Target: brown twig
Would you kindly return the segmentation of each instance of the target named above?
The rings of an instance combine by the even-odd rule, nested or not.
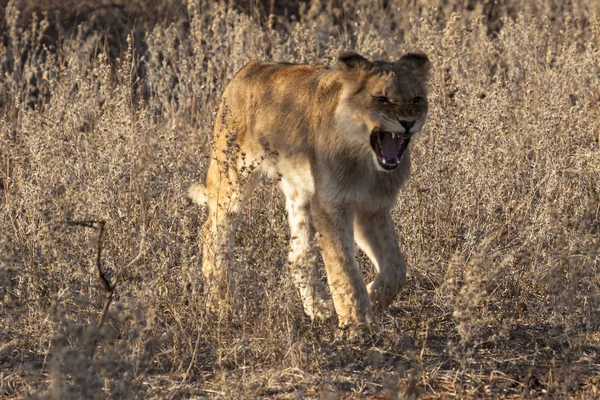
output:
[[[109,308],[112,302],[115,289],[121,275],[120,273],[117,273],[112,284],[103,272],[101,265],[102,239],[106,222],[102,220],[98,221],[91,220],[85,221],[70,221],[65,221],[66,225],[75,226],[79,226],[96,229],[98,230],[98,234],[96,246],[96,270],[105,292],[105,296],[102,310],[100,314],[97,329],[101,329],[105,322],[107,317]],[[145,241],[145,212],[143,212],[143,218],[141,238],[138,253],[125,267],[125,270],[133,265],[143,256]],[[95,351],[97,344],[97,336],[94,340],[93,346],[90,352],[90,360],[94,357]]]
[[[98,229],[98,234],[96,246],[96,268],[100,281],[101,281],[105,291],[105,298],[98,325],[98,330],[102,327],[105,321],[108,310],[112,301],[114,290],[114,286],[109,281],[102,270],[101,265],[102,239],[104,231],[105,221],[64,221],[67,225]],[[93,345],[90,351],[90,359],[93,359],[97,342],[97,337],[94,337]]]
[[[79,226],[96,229],[98,230],[97,246],[96,261],[96,267],[99,278],[101,281],[106,292],[111,292],[115,289],[110,283],[104,274],[101,267],[102,238],[104,232],[105,222],[101,220],[99,221],[64,221],[68,225],[75,226]]]

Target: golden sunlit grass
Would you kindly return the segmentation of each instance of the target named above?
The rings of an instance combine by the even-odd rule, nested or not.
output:
[[[228,6],[213,2],[136,0],[96,6],[94,2],[32,2],[24,0],[0,3],[0,397],[151,398],[207,396],[225,398],[368,398],[464,398],[536,396],[594,398],[600,389],[600,217],[600,23],[597,2],[580,0],[559,8],[543,1],[454,2],[433,0],[368,2],[342,8],[340,2],[289,3],[298,14],[267,17],[269,2]],[[266,180],[243,213],[233,257],[237,286],[229,317],[210,314],[205,307],[200,268],[200,230],[205,214],[184,196],[190,183],[202,179],[208,163],[212,126],[222,90],[236,71],[251,59],[330,64],[341,49],[352,49],[369,57],[392,59],[408,51],[424,51],[433,63],[429,120],[414,146],[413,173],[393,213],[408,267],[408,287],[380,320],[383,338],[374,346],[355,346],[335,339],[335,323],[313,324],[304,314],[286,267],[288,232],[282,195]],[[372,274],[367,258],[357,253],[364,275]]]

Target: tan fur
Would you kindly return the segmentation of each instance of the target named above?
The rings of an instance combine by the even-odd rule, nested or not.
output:
[[[372,311],[384,310],[396,296],[405,281],[406,267],[398,245],[390,212],[395,203],[399,190],[408,177],[410,168],[410,147],[401,154],[397,169],[386,171],[378,161],[370,141],[371,134],[378,129],[396,133],[406,138],[419,131],[427,115],[426,87],[430,64],[424,55],[410,54],[393,63],[379,61],[371,62],[354,53],[342,53],[334,67],[253,62],[241,69],[226,88],[215,125],[215,149],[204,188],[195,184],[189,191],[190,197],[199,204],[208,203],[209,215],[203,229],[203,269],[210,303],[216,306],[225,299],[234,282],[228,261],[236,217],[259,172],[281,176],[283,191],[286,197],[291,233],[289,260],[306,312],[313,318],[325,318],[331,315],[332,301],[341,327],[377,330],[378,326]],[[366,286],[354,260],[354,239],[373,262],[378,272],[374,281]],[[315,231],[319,232],[331,299],[318,278],[316,258],[312,244]],[[415,124],[409,131],[401,124],[407,120]]]

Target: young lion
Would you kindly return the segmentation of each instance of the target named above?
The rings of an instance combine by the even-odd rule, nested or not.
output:
[[[399,190],[408,177],[410,168],[410,140],[423,126],[428,111],[427,92],[430,64],[424,54],[406,54],[396,62],[370,61],[356,53],[342,52],[333,68],[283,63],[252,62],[241,69],[226,87],[215,125],[215,151],[207,174],[206,187],[194,184],[188,193],[195,202],[208,205],[208,218],[203,228],[203,269],[209,300],[213,306],[218,305],[230,288],[231,278],[228,263],[236,217],[253,187],[259,172],[281,177],[281,187],[285,195],[291,233],[289,260],[305,311],[312,318],[326,318],[332,313],[331,298],[341,327],[360,331],[378,331],[374,311],[384,310],[393,300],[405,282],[406,266],[398,245],[390,212],[395,203]],[[373,282],[365,285],[354,259],[354,239],[373,262],[378,272]],[[330,299],[319,279],[311,244],[316,229],[321,236],[322,253],[331,295]]]

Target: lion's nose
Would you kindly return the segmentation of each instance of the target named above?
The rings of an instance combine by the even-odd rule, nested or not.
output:
[[[414,125],[415,123],[414,119],[413,121],[399,120],[399,122],[405,129],[407,133],[410,131],[410,127],[411,129]]]

